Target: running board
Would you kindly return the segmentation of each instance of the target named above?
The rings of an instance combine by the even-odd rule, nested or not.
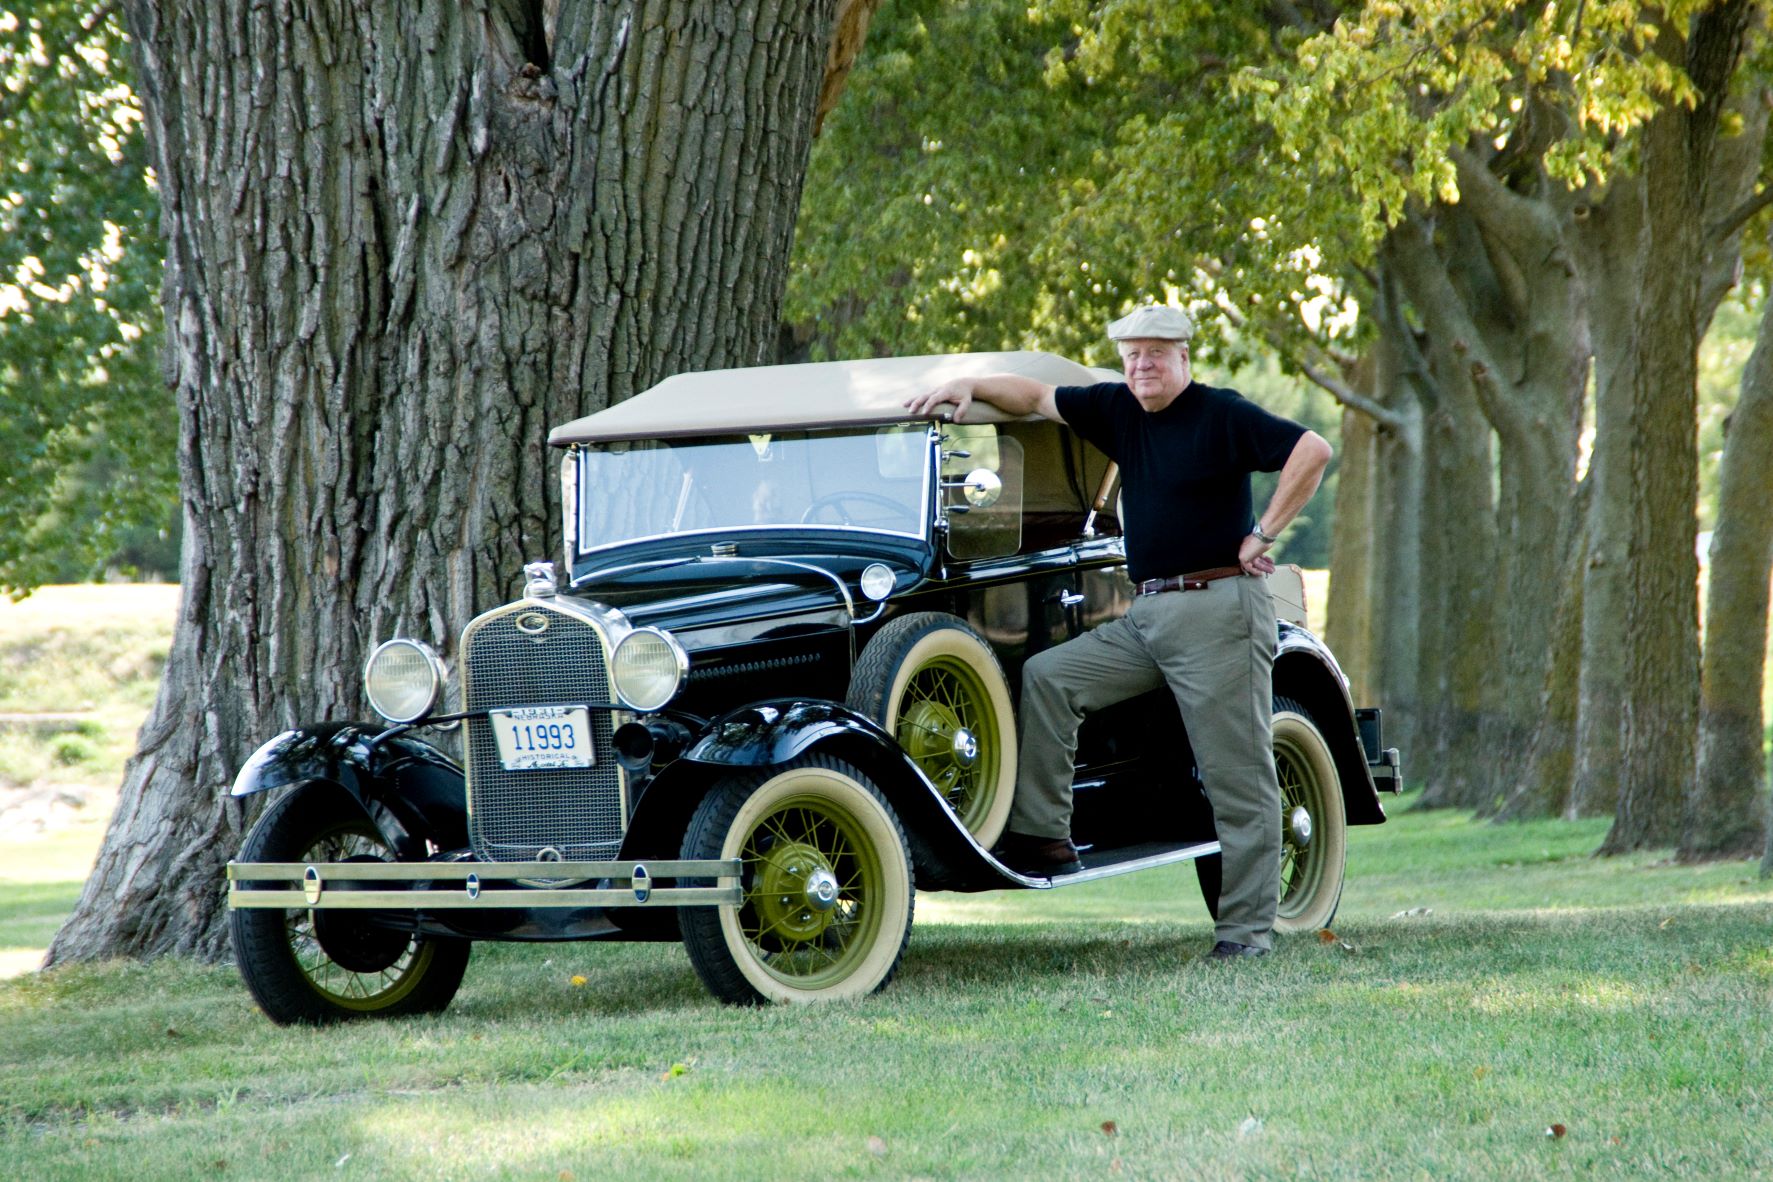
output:
[[[1221,845],[1218,840],[1176,847],[1153,843],[1105,851],[1093,858],[1087,849],[1082,855],[1086,868],[1080,872],[1048,878],[1022,875],[1006,868],[1004,876],[1023,886],[1041,889],[1073,886],[1172,864],[1190,861],[1221,853]],[[1158,852],[1141,853],[1151,849]]]

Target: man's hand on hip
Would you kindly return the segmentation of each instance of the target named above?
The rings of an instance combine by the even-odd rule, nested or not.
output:
[[[1244,537],[1240,546],[1238,562],[1247,575],[1266,575],[1272,573],[1276,568],[1273,560],[1267,556],[1269,545],[1250,533]]]

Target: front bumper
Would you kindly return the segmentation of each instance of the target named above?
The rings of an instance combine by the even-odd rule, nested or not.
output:
[[[322,863],[228,863],[228,908],[410,910],[428,911],[520,908],[664,908],[741,903],[740,860],[699,860],[400,863],[364,862]],[[715,886],[653,886],[657,879],[716,878]],[[539,881],[610,883],[592,887],[529,885]],[[282,885],[249,887],[245,883]]]

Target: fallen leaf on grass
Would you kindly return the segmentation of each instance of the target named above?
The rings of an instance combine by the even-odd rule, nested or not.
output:
[[[1337,942],[1338,938],[1336,934],[1333,930],[1326,928],[1320,929],[1317,933],[1317,939],[1322,943],[1329,944]]]
[[[582,975],[575,975],[570,978],[569,984],[576,989],[585,986],[588,982],[588,978]]]
[[[1673,917],[1671,916],[1663,919],[1658,925],[1658,930],[1666,929],[1672,925],[1673,921]]]
[[[558,1182],[575,1182],[575,1177],[571,1171],[562,1169],[557,1176]]]
[[[181,1036],[180,1031],[176,1028],[170,1026],[166,1028],[165,1033],[168,1037],[176,1038]]]
[[[867,1138],[866,1144],[869,1153],[877,1157],[883,1156],[887,1148],[886,1141],[877,1135],[872,1135]]]
[[[676,1062],[668,1070],[661,1074],[660,1079],[666,1081],[682,1076],[690,1070],[690,1062]]]
[[[1555,1139],[1561,1139],[1567,1134],[1567,1127],[1561,1123],[1554,1123],[1546,1128],[1545,1134],[1548,1138]]]
[[[1473,1077],[1477,1079],[1483,1079],[1489,1074],[1490,1070],[1489,1066],[1480,1065],[1473,1069]]]
[[[1103,1134],[1110,1137],[1118,1135],[1118,1127],[1116,1122],[1112,1120],[1106,1120],[1101,1123],[1100,1128]]]

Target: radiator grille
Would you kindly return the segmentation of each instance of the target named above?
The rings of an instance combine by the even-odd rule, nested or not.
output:
[[[476,856],[489,861],[533,861],[545,847],[558,850],[563,860],[599,860],[616,856],[625,825],[622,777],[611,742],[612,722],[609,710],[590,711],[597,763],[590,767],[509,771],[502,766],[491,724],[482,717],[465,722],[470,841]],[[603,641],[594,624],[575,616],[531,603],[471,624],[462,643],[466,710],[611,702]],[[547,618],[548,628],[532,635],[518,628],[519,619],[533,627],[535,614]]]

